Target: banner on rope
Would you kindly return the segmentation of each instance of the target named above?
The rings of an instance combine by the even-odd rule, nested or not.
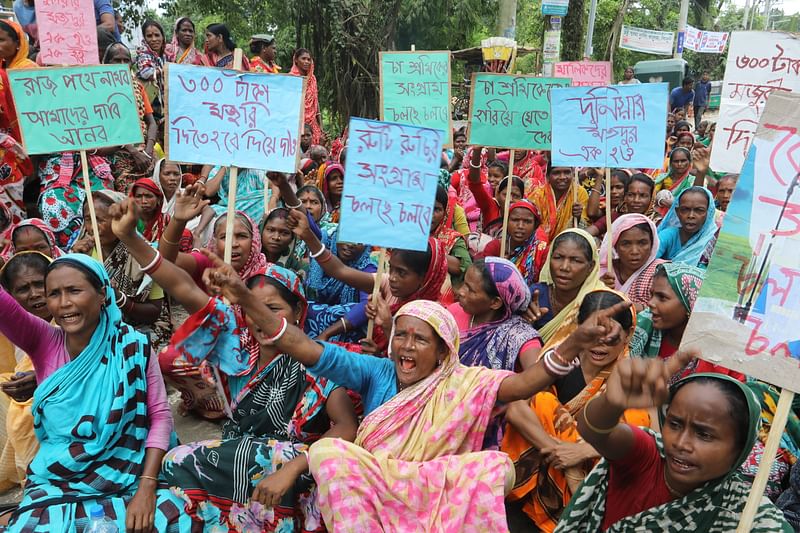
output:
[[[715,53],[719,54],[723,53],[728,41],[729,32],[711,32],[698,29],[687,24],[686,33],[685,48],[694,51],[702,53]]]
[[[143,139],[129,65],[105,65],[57,68],[17,69],[7,71],[22,133],[24,146],[29,154],[42,154],[141,143]]]
[[[284,172],[295,172],[300,158],[299,137],[303,122],[305,78],[291,75],[251,73],[171,63],[167,65],[167,81],[166,152],[169,159],[176,162],[228,166]]]
[[[604,87],[574,87],[554,89],[551,94],[553,115],[559,118],[553,124],[552,132],[553,150],[550,156],[554,165],[563,166],[613,167],[636,168],[657,168],[663,164],[664,150],[664,139],[652,132],[665,132],[666,126],[668,83],[648,83],[631,85],[616,85]]]
[[[450,105],[451,72],[449,51],[431,51],[427,52],[380,52],[380,116],[383,121],[441,130],[445,134],[445,146],[451,145],[452,141],[447,133],[452,131]]]
[[[440,167],[443,132],[437,129],[424,128],[357,118],[350,118],[344,189],[342,193],[339,240],[382,247],[424,251],[427,246]]]
[[[623,25],[620,36],[619,47],[625,49],[657,55],[672,55],[675,35],[674,32],[667,32],[640,28]]]
[[[558,87],[568,87],[571,80],[564,78],[541,78],[530,76],[484,73],[475,73],[472,77],[472,87],[468,131],[468,143],[473,145],[496,146],[512,149],[542,149],[549,150],[551,146],[551,90]]]
[[[36,0],[35,6],[36,20],[40,50],[38,56],[44,65],[95,65],[99,63],[99,56],[97,38],[97,26],[95,22],[94,5],[93,0]]]

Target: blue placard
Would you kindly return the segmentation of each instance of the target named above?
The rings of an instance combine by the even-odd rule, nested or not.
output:
[[[619,85],[603,87],[582,87],[554,88],[551,92],[552,118],[552,163],[559,166],[578,166],[636,168],[659,168],[663,164],[668,92],[668,83],[646,83],[634,85]]]
[[[567,6],[554,5],[544,4],[542,6],[542,15],[548,15],[565,16],[569,10]]]
[[[390,248],[424,251],[427,247],[441,159],[443,131],[358,118],[350,118],[344,186],[340,210],[339,241],[365,244]]]
[[[167,158],[177,162],[230,166],[294,173],[299,162],[299,138],[302,125],[304,98],[304,78],[290,75],[250,73],[170,63],[167,67]]]

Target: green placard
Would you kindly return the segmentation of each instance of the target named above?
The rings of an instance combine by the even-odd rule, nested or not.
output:
[[[551,124],[550,89],[554,87],[569,87],[571,80],[567,78],[542,78],[531,76],[483,73],[475,73],[472,77],[472,85],[468,132],[468,143],[472,145],[490,146],[514,149],[551,149]]]
[[[143,142],[129,65],[97,65],[65,68],[46,68],[11,70],[7,71],[18,115],[25,148],[29,154],[40,154],[91,149]]]
[[[450,76],[450,51],[416,52],[380,52],[380,115],[382,121],[404,124],[441,130],[445,133],[445,146],[451,145]]]

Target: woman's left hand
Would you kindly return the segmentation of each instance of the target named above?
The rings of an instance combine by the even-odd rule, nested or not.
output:
[[[156,494],[155,496],[156,485],[154,481],[146,479],[141,479],[139,488],[134,495],[128,504],[126,510],[126,533],[151,533],[154,529]]]
[[[548,464],[558,469],[562,470],[579,464],[588,458],[584,443],[577,443],[560,441],[554,445],[542,448],[541,451],[544,461]]]
[[[138,171],[143,172],[147,170],[152,160],[143,150],[135,149],[130,152],[134,167]]]
[[[572,207],[572,214],[574,218],[580,218],[582,217],[583,209],[583,205],[580,203],[574,203]]]
[[[704,146],[696,147],[692,150],[692,162],[694,170],[699,173],[705,173],[708,171],[710,162],[710,149]]]
[[[298,477],[295,471],[287,465],[261,480],[256,486],[251,499],[260,503],[269,508],[273,508],[278,505],[283,497],[294,485]]]

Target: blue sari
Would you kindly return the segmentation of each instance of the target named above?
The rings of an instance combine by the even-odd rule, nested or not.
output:
[[[705,268],[711,253],[704,253],[715,245],[718,228],[715,221],[716,209],[713,195],[708,189],[702,188],[703,192],[708,196],[708,209],[705,221],[700,230],[689,238],[686,243],[681,243],[680,236],[681,223],[676,212],[683,194],[700,190],[693,187],[682,191],[676,196],[670,209],[658,227],[658,235],[660,242],[657,257],[674,262],[679,262],[694,266]]]
[[[39,385],[34,395],[32,407],[35,434],[40,443],[40,449],[30,464],[23,498],[6,530],[14,532],[82,532],[88,522],[89,510],[96,505],[102,505],[107,518],[115,521],[121,532],[125,530],[126,507],[137,489],[145,458],[145,445],[149,430],[147,402],[147,368],[150,352],[147,338],[123,322],[109,278],[100,263],[86,255],[68,254],[53,262],[77,263],[93,272],[104,283],[105,299],[98,324],[88,345],[79,355],[57,370]],[[170,493],[165,483],[160,483],[156,492],[155,527],[157,531],[190,531],[190,519],[181,513],[182,503]]]
[[[267,203],[272,194],[270,187],[265,192],[266,171],[242,168],[238,171],[236,197],[235,202],[237,211],[243,211],[254,221],[261,221],[265,214],[265,202],[264,195],[267,194]],[[230,169],[227,168],[222,178],[218,193],[219,199],[218,203],[210,206],[217,215],[226,214],[229,197]],[[209,176],[215,176],[221,167],[217,166],[212,169]]]

